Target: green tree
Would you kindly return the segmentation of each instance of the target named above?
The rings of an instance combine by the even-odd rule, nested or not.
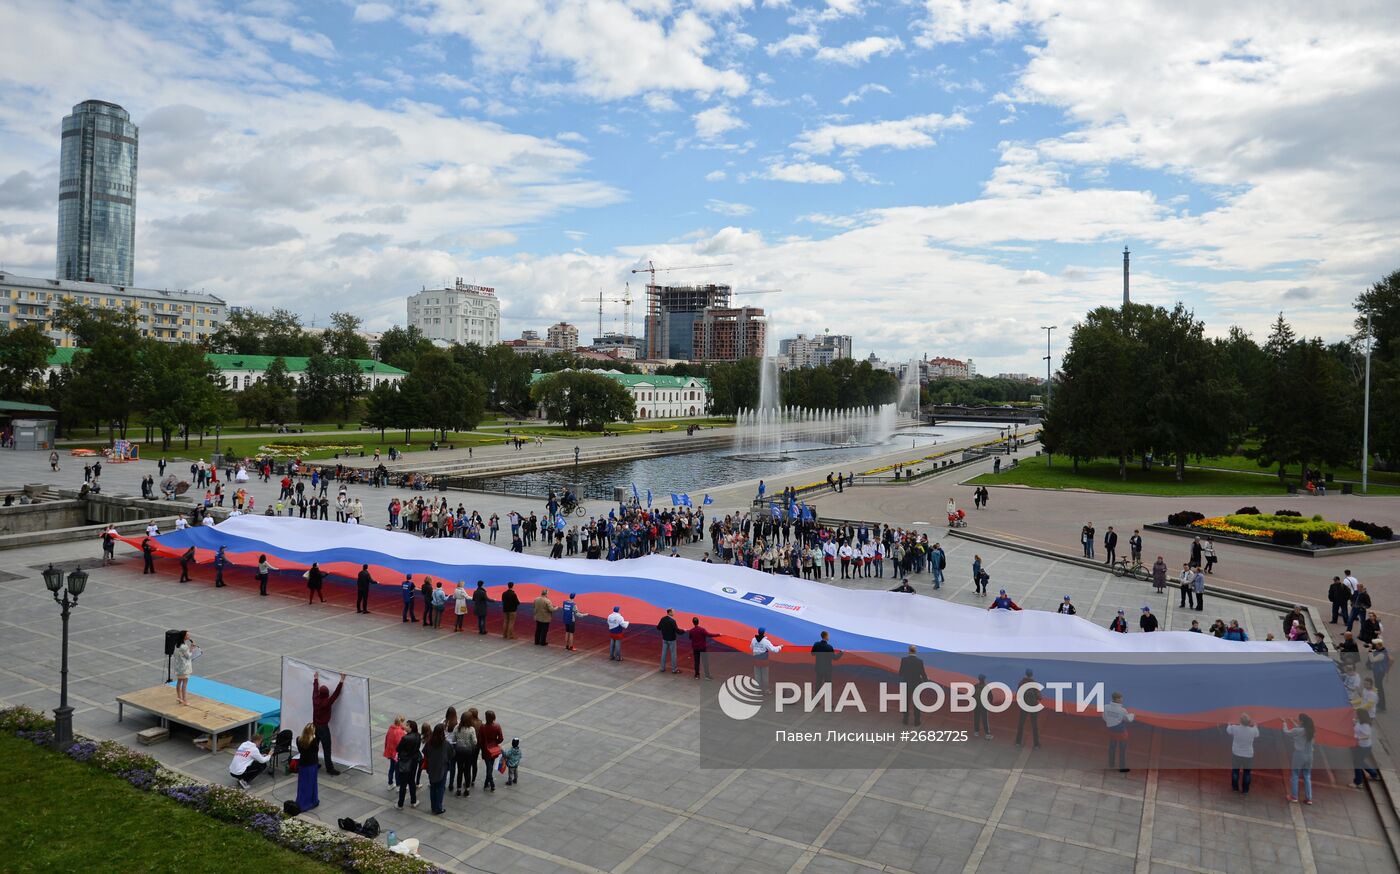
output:
[[[1092,311],[1073,329],[1042,437],[1046,448],[1053,453],[1069,455],[1077,471],[1079,461],[1105,456],[1118,457],[1121,478],[1126,478],[1126,459],[1147,444],[1142,393],[1135,388],[1132,376],[1140,358],[1138,341],[1131,330],[1140,305],[1130,305],[1125,308],[1101,307]]]
[[[1363,350],[1368,313],[1372,332],[1370,452],[1392,468],[1400,464],[1400,416],[1394,413],[1400,409],[1400,271],[1394,271],[1359,295],[1356,302],[1357,316],[1357,335]]]
[[[534,384],[531,394],[536,404],[543,409],[546,418],[563,424],[570,429],[577,429],[582,425],[589,430],[602,430],[612,421],[632,421],[635,416],[635,406],[630,392],[617,381],[601,375],[580,371],[563,371],[547,375]]]
[[[330,315],[331,325],[322,335],[322,341],[325,352],[333,358],[354,359],[371,359],[371,352],[368,342],[359,334],[363,320],[353,314],[345,312],[335,312]]]
[[[332,359],[332,392],[340,413],[341,422],[350,421],[355,402],[365,389],[366,381],[361,365],[354,359],[341,357]]]
[[[384,381],[378,384],[366,396],[365,410],[363,418],[366,425],[380,431],[380,442],[384,442],[386,429],[400,425],[400,397],[397,383]]]
[[[1355,461],[1359,439],[1356,392],[1343,364],[1319,339],[1299,340],[1280,313],[1265,348],[1269,361],[1269,378],[1265,392],[1265,412],[1258,429],[1259,446],[1249,453],[1263,467],[1276,466],[1281,480],[1285,478],[1287,465],[1298,464],[1304,472],[1316,464],[1331,465]]]
[[[487,407],[520,416],[527,414],[530,407],[530,384],[533,356],[518,356],[511,348],[500,345],[486,348],[470,344],[463,346],[453,346],[452,357],[464,370],[475,375],[484,387]]]
[[[441,433],[444,440],[449,431],[471,431],[480,423],[484,409],[486,392],[480,380],[460,366],[451,356],[440,350],[433,350],[419,358],[417,365],[402,382],[400,395],[423,399],[420,421]]]
[[[44,393],[44,375],[48,361],[54,350],[54,344],[38,325],[26,325],[13,330],[0,326],[0,399],[24,402],[42,397]]]
[[[381,335],[378,347],[378,359],[386,364],[408,371],[412,369],[419,356],[434,348],[432,342],[424,337],[418,326],[410,325],[406,329],[395,325]]]
[[[266,314],[245,308],[229,314],[221,325],[209,338],[208,349],[213,352],[236,354],[261,354],[279,356],[309,356],[321,348],[321,339],[306,333],[297,315],[285,309],[277,308]]]
[[[309,356],[297,392],[298,408],[301,416],[312,421],[322,420],[335,410],[339,398],[336,382],[336,361],[322,351]]]
[[[64,389],[59,408],[70,422],[93,422],[96,428],[107,427],[109,440],[127,436],[127,427],[133,413],[139,410],[143,399],[149,396],[149,384],[161,374],[144,366],[143,352],[157,341],[141,338],[135,312],[130,310],[110,310],[88,306],[65,298],[53,320],[55,326],[72,334],[82,349],[74,357],[70,372],[63,381]]]

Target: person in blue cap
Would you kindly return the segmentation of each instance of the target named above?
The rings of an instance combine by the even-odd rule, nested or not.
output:
[[[1128,628],[1124,610],[1121,609],[1117,611],[1117,615],[1112,621],[1108,630],[1119,633],[1127,633]]]
[[[620,611],[620,606],[615,606],[607,618],[607,623],[610,640],[610,660],[621,661],[622,657],[621,644],[623,636],[629,624]]]
[[[1077,615],[1077,610],[1073,604],[1069,595],[1064,595],[1062,603],[1058,608],[1057,612],[1064,615]]]
[[[1154,632],[1158,630],[1159,624],[1157,617],[1151,611],[1150,606],[1142,606],[1142,615],[1140,618],[1140,627],[1143,632]]]
[[[1023,609],[1013,600],[1008,596],[1005,589],[1000,589],[998,595],[989,606],[988,610],[1002,610],[1019,611]]]

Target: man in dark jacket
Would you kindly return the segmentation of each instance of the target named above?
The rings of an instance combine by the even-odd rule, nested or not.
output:
[[[479,580],[476,589],[472,592],[473,609],[477,622],[479,635],[485,635],[489,600],[489,596],[484,586],[484,581]]]
[[[362,568],[357,577],[356,613],[369,614],[368,599],[370,587],[374,582],[368,570],[368,564],[362,564]]]
[[[822,630],[820,640],[812,644],[811,651],[814,657],[815,680],[818,687],[823,687],[831,684],[833,675],[833,662],[841,657],[843,653],[837,652],[829,640],[829,632]]]
[[[1349,611],[1350,592],[1339,576],[1334,576],[1328,591],[1328,600],[1332,606],[1332,612],[1330,624],[1338,624],[1339,615],[1344,622]]]
[[[674,617],[674,609],[668,609],[666,613],[657,624],[657,628],[661,635],[662,641],[660,667],[659,672],[665,673],[668,654],[670,658],[672,673],[680,673],[677,662],[677,641],[679,633],[679,627]]]
[[[1034,678],[1032,669],[1027,669],[1025,675],[1018,685],[1017,694],[1018,702],[1021,706],[1018,721],[1015,745],[1021,747],[1025,724],[1029,721],[1032,729],[1033,747],[1039,749],[1040,745],[1038,727],[1038,718],[1041,686]],[[1023,690],[1027,686],[1032,687]]]
[[[414,612],[415,594],[415,587],[413,583],[411,574],[405,576],[405,580],[401,583],[401,589],[403,605],[403,613],[402,622],[407,623],[412,622],[416,623],[417,619]]]
[[[905,705],[903,713],[903,724],[908,724],[911,709],[914,714],[914,722],[916,726],[921,724],[921,713],[915,706],[916,691],[918,686],[927,681],[927,677],[924,662],[917,655],[918,650],[916,645],[910,645],[908,649],[909,653],[901,661],[899,671],[900,681],[904,688],[905,698]]]
[[[191,546],[181,557],[180,561],[181,571],[181,576],[178,582],[183,583],[189,582],[191,579],[188,572],[190,564],[195,561],[196,555],[195,547]]]
[[[1106,558],[1104,564],[1110,565],[1116,560],[1116,545],[1118,541],[1118,536],[1112,526],[1108,526],[1104,538],[1104,545]]]
[[[332,717],[333,707],[343,688],[345,674],[341,673],[337,687],[333,692],[319,682],[319,671],[313,675],[312,703],[313,713],[312,719],[316,737],[324,753],[326,774],[337,776],[340,772],[335,768],[331,750],[332,738],[329,724]]]
[[[1154,632],[1158,630],[1159,624],[1157,617],[1151,611],[1150,607],[1144,606],[1142,609],[1142,615],[1140,618],[1140,627],[1142,632]]]
[[[224,587],[223,570],[227,563],[224,546],[220,546],[217,551],[213,561],[216,573],[215,578],[215,587]]]
[[[508,582],[506,591],[502,595],[501,602],[503,617],[503,639],[514,639],[515,635],[514,630],[516,615],[519,605],[519,596],[514,592],[514,582]]]
[[[155,551],[155,544],[151,537],[147,536],[143,540],[141,544],[141,549],[143,557],[143,575],[155,573],[153,558]]]

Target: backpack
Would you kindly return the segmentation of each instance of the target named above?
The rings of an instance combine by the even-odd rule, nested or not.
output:
[[[295,800],[289,799],[284,802],[283,811],[286,816],[292,817],[300,814],[301,810]]]
[[[352,818],[347,817],[343,817],[338,820],[339,827],[343,830],[359,833],[362,826]]]
[[[381,828],[376,818],[371,816],[363,824],[359,829],[359,833],[366,838],[373,840],[380,834]]]

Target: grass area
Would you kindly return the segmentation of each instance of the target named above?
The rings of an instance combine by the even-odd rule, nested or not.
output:
[[[681,431],[691,425],[697,425],[704,428],[731,427],[734,423],[733,418],[704,418],[665,420],[642,420],[610,423],[607,427],[608,433],[621,434],[660,434]],[[500,422],[499,427],[508,428],[511,435],[536,436],[575,439],[597,438],[602,436],[601,432],[595,431],[569,429],[562,425],[538,424],[515,425],[508,422]]]
[[[1080,464],[1078,474],[1074,473],[1068,460],[1055,459],[1053,467],[1047,467],[1044,457],[1028,459],[998,475],[984,474],[970,480],[973,485],[1020,485],[1049,489],[1079,489],[1111,493],[1135,493],[1159,495],[1226,495],[1259,496],[1286,495],[1288,490],[1276,478],[1249,473],[1188,468],[1185,481],[1177,482],[1172,468],[1158,468],[1144,472],[1136,465],[1129,464],[1126,480],[1119,479],[1116,461],[1102,460]],[[1400,494],[1400,487],[1372,485],[1371,494]]]
[[[405,444],[403,430],[386,431],[384,442],[380,442],[379,433],[347,433],[342,437],[331,435],[304,437],[300,435],[267,433],[254,437],[221,438],[218,442],[220,452],[238,457],[257,457],[261,445],[297,445],[309,447],[300,457],[307,459],[331,459],[339,451],[343,457],[347,453],[357,456],[362,449],[368,457],[378,448],[385,454],[391,445],[403,452],[427,451],[437,432],[423,430],[412,431],[412,443]],[[158,440],[151,443],[141,443],[142,458],[149,460],[163,456],[170,460],[208,458],[214,453],[216,442],[211,438],[206,438],[201,448],[197,439],[192,439],[188,450],[184,449],[183,440],[174,440],[169,451],[162,451]],[[476,432],[449,432],[445,445],[450,444],[456,447],[491,445],[505,443],[507,438],[502,435]],[[63,445],[61,450],[80,447],[99,448],[107,445],[105,441],[100,443]],[[139,443],[142,434],[129,432]],[[340,450],[334,447],[352,447]]]
[[[277,426],[273,425],[261,427],[247,426],[240,420],[223,423],[222,434],[226,436],[249,435],[275,435]],[[84,440],[88,439],[101,441],[105,444],[107,437],[107,428],[95,429],[88,427],[66,427],[62,439]],[[337,431],[340,424],[349,429],[359,429],[358,423],[347,424],[333,422],[323,423],[308,422],[294,424],[298,430],[309,432],[326,431]],[[141,435],[145,434],[145,424],[137,417],[128,426],[128,433]],[[211,429],[209,440],[214,436]]]
[[[1189,462],[1189,465],[1275,475],[1278,467],[1260,468],[1255,460],[1239,455],[1230,455],[1203,459],[1199,461]],[[1324,473],[1331,473],[1339,480],[1359,482],[1361,478],[1361,473],[1359,468],[1345,466],[1341,467],[1322,466]],[[1377,471],[1373,469],[1368,472],[1369,482],[1393,485],[1400,485],[1400,472],[1392,471]],[[1297,481],[1301,476],[1301,467],[1294,465],[1285,468],[1288,477]]]
[[[0,867],[9,872],[97,870],[115,872],[186,871],[278,874],[282,872],[329,872],[335,869],[281,848],[261,836],[214,820],[156,794],[138,791],[120,778],[60,755],[35,748],[31,742],[11,736],[0,736],[0,784],[6,787],[5,815],[0,818],[0,845],[6,848]]]

